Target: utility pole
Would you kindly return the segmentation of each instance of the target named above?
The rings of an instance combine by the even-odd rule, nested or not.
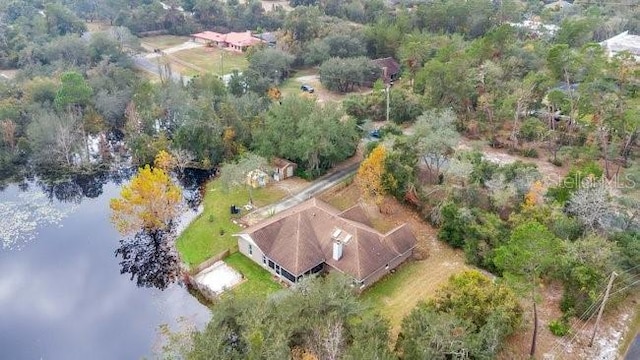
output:
[[[223,74],[224,76],[223,69],[223,65],[224,51],[225,50],[221,49],[220,58],[220,78],[223,79]]]
[[[596,321],[591,339],[589,344],[590,348],[593,344],[596,334],[598,327],[599,322],[603,313],[604,308],[607,301],[613,284],[614,278],[618,275],[616,272],[612,272],[605,293],[602,303],[600,307]]]
[[[387,84],[386,87],[386,122],[390,121],[389,120],[390,110],[389,101],[390,103],[390,84]]]

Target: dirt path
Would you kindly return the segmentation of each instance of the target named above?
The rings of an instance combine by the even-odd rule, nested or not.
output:
[[[545,187],[556,185],[565,177],[568,171],[567,166],[559,167],[552,164],[544,158],[528,158],[516,155],[508,154],[506,149],[499,149],[493,148],[487,145],[481,145],[479,149],[484,155],[487,160],[499,164],[509,164],[518,161],[525,163],[531,163],[535,164],[542,175],[542,182]],[[463,150],[470,150],[478,147],[478,144],[468,139],[463,138],[458,145],[458,149]]]
[[[160,53],[151,52],[145,55],[146,58],[151,59],[161,56],[164,54],[170,54],[185,50],[196,48],[204,47],[204,44],[199,43],[192,41],[186,41],[185,43],[178,45],[165,49]],[[145,44],[145,49],[152,51],[154,50],[147,44]]]

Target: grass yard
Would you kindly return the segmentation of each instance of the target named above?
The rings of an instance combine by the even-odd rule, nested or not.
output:
[[[364,300],[368,302],[385,317],[390,321],[392,328],[392,336],[397,335],[403,318],[420,302],[428,299],[433,296],[438,288],[446,283],[450,276],[467,269],[462,256],[450,249],[446,249],[446,254],[433,254],[424,260],[410,260],[399,267],[395,273],[386,276],[364,292],[362,296]]]
[[[409,260],[396,269],[395,273],[388,275],[363,292],[362,298],[391,322],[393,338],[398,334],[402,320],[419,302],[427,300],[434,295],[436,290],[448,280],[453,275],[468,268],[465,264],[463,252],[451,248],[437,240],[436,231],[422,220],[418,214],[406,207],[399,204],[396,200],[387,198],[384,203],[384,210],[389,214],[381,214],[375,205],[367,206],[367,213],[374,227],[380,231],[385,232],[403,223],[409,223],[418,241],[416,252],[423,255],[424,260]],[[352,182],[347,185],[343,185],[327,192],[321,196],[322,200],[339,209],[343,210],[357,203],[361,196],[356,184]]]
[[[244,54],[224,50],[213,47],[202,47],[179,51],[172,54],[175,57],[184,62],[192,64],[209,72],[221,75],[230,73],[234,70],[244,71],[248,66],[248,62]],[[187,68],[183,70],[185,75],[194,75],[198,73],[195,70]],[[180,65],[176,64],[176,68],[181,69]]]
[[[231,205],[243,206],[249,202],[248,190],[244,187],[231,188],[227,192],[217,179],[207,184],[203,202],[204,212],[192,222],[178,238],[176,246],[184,262],[191,267],[196,266],[205,260],[222,252],[227,249],[231,249],[231,253],[237,249],[237,241],[232,235],[240,230],[240,227],[232,222],[232,217],[229,210]],[[253,190],[254,205],[260,207],[272,203],[282,198],[287,194],[281,189],[274,186],[270,186]]]
[[[185,36],[163,35],[158,36],[154,36],[141,38],[141,42],[148,45],[152,48],[157,48],[162,50],[185,43],[190,38]]]
[[[278,283],[273,280],[273,276],[267,271],[239,252],[236,252],[224,259],[227,264],[242,274],[246,280],[242,283],[233,288],[233,293],[240,296],[249,295],[256,295],[260,297],[264,297],[283,288]]]

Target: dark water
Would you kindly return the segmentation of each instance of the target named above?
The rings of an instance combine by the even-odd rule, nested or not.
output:
[[[210,319],[209,311],[183,288],[175,285],[164,291],[137,287],[126,274],[121,276],[118,259],[113,256],[120,238],[109,222],[109,199],[118,195],[120,186],[109,180],[102,180],[100,186],[90,187],[92,197],[73,195],[65,199],[65,191],[52,187],[46,192],[32,182],[21,187],[29,189],[24,193],[17,185],[10,185],[0,192],[0,248],[0,359],[14,360],[29,359],[134,359],[152,356],[160,341],[158,330],[160,324],[175,324],[177,319],[184,317],[188,323],[201,327]],[[55,197],[55,191],[62,193],[60,197]]]

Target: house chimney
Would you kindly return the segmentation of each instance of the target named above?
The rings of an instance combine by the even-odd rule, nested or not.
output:
[[[343,243],[339,240],[334,240],[333,245],[333,260],[337,261],[340,260],[343,254]]]
[[[386,66],[382,67],[382,77],[385,83],[386,82],[387,82],[389,78],[388,73],[388,68],[389,67]]]

